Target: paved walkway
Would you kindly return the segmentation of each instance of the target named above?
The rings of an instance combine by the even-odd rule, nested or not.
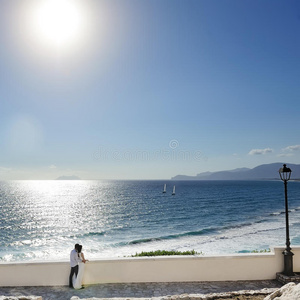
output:
[[[282,286],[280,283],[274,280],[268,280],[264,281],[248,281],[214,282],[199,282],[177,283],[142,283],[120,284],[101,284],[85,286],[85,288],[81,290],[75,290],[65,286],[45,287],[0,287],[0,295],[9,296],[30,296],[28,295],[42,296],[44,300],[69,300],[73,296],[77,296],[81,299],[94,297],[101,298],[145,298],[160,297],[170,295],[193,294],[201,294],[218,293],[245,290],[260,290],[266,288],[278,288]]]

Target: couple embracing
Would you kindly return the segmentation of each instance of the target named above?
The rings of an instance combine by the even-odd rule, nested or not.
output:
[[[82,250],[82,245],[76,244],[75,243],[75,248],[71,251],[70,256],[70,260],[71,270],[69,278],[69,287],[73,287],[75,289],[79,289],[83,288],[82,286],[82,282],[84,270],[84,264],[87,260],[84,258],[84,254],[80,251]]]

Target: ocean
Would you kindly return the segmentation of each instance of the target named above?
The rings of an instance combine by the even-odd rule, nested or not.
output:
[[[75,243],[83,244],[83,251],[87,259],[126,257],[143,251],[166,250],[194,250],[204,255],[244,253],[285,245],[285,223],[284,186],[282,181],[143,181],[62,181],[0,181],[0,262],[17,261],[36,261],[69,260],[69,254]],[[291,245],[300,245],[300,182],[288,181],[288,190]],[[162,193],[164,184],[168,184],[166,193]],[[176,194],[172,196],[172,189],[176,184]]]

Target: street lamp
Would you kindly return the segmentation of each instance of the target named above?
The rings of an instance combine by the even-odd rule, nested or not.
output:
[[[294,275],[293,270],[293,255],[294,255],[291,251],[289,233],[289,228],[288,209],[287,188],[287,182],[290,178],[291,176],[291,172],[292,172],[290,168],[286,167],[286,163],[282,166],[284,167],[279,169],[280,179],[284,182],[285,194],[285,206],[286,226],[286,248],[283,253],[284,255],[284,274],[288,276],[292,276]]]

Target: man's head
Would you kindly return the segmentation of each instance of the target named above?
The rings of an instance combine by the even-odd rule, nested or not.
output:
[[[80,245],[79,244],[75,244],[75,250],[78,250]]]

